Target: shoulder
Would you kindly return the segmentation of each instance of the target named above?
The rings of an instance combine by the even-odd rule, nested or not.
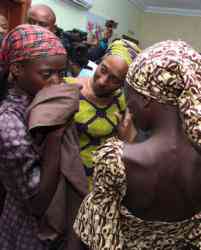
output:
[[[125,143],[124,146],[122,158],[123,160],[124,161],[129,164],[131,163],[132,164],[144,166],[150,166],[155,165],[155,163],[160,155],[158,152],[158,148],[155,144],[151,143],[149,139],[146,139],[148,140],[142,142],[131,144]]]
[[[108,187],[117,186],[117,184],[120,188],[121,186],[125,181],[125,169],[122,161],[121,158],[123,151],[123,147],[124,143],[117,138],[115,137],[111,137],[113,138],[108,139],[105,144],[99,147],[94,156],[94,162],[95,170],[94,175],[98,183],[99,181],[104,183],[104,185]],[[104,181],[100,180],[104,178]]]
[[[123,149],[123,142],[117,138],[116,137],[112,137],[107,140],[106,140],[105,144],[101,145],[98,149],[95,154],[97,164],[100,160],[105,159],[109,156],[109,157],[112,161],[113,156],[116,160],[116,156],[121,155],[122,155]]]
[[[65,77],[63,78],[65,82],[65,83],[70,84],[78,84],[82,86],[88,81],[88,78],[86,77]]]
[[[136,195],[133,201],[128,202],[133,204],[136,203],[135,207],[139,206],[140,207],[149,206],[153,200],[155,195],[155,190],[158,183],[159,173],[159,165],[158,163],[160,155],[157,151],[157,148],[149,139],[144,142],[131,144],[124,144],[123,152],[122,156],[122,160],[125,166],[127,179],[127,195],[131,197],[137,190],[140,195]]]
[[[19,138],[24,138],[26,135],[26,125],[24,120],[21,114],[17,112],[16,108],[2,106],[0,110],[0,140],[2,144],[1,146],[6,145],[8,146],[12,144],[12,145],[16,144],[17,147],[17,144],[22,140]]]
[[[18,110],[17,106],[11,103],[4,101],[6,102],[1,103],[0,106],[0,129],[3,126],[7,127],[8,124],[8,127],[11,122],[14,123],[18,124],[19,121],[21,123],[24,118],[22,117],[22,113],[19,111]]]

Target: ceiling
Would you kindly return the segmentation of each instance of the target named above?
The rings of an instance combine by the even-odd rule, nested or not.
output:
[[[146,12],[151,12],[169,14],[174,14],[192,16],[201,16],[201,0],[129,0],[132,2],[138,7]]]

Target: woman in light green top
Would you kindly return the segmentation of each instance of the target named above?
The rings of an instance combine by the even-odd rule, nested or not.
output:
[[[123,140],[133,140],[135,133],[129,113],[125,116],[126,105],[124,95],[122,89],[126,74],[129,66],[140,50],[135,44],[125,40],[117,40],[111,44],[107,53],[104,57],[102,61],[98,66],[93,78],[83,78],[71,79],[67,78],[66,81],[71,83],[76,82],[82,85],[82,88],[80,96],[80,111],[75,116],[75,120],[80,140],[81,156],[89,183],[89,190],[92,190],[92,181],[93,169],[92,165],[93,159],[92,155],[101,144],[108,138],[118,134]],[[119,116],[125,118],[120,122]]]

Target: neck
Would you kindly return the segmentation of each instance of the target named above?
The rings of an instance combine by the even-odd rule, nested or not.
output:
[[[91,101],[97,104],[101,105],[105,105],[109,104],[112,100],[113,99],[113,95],[112,95],[105,97],[100,97],[96,96],[94,92],[92,87],[93,79],[94,78],[89,78],[87,82],[86,89],[83,89],[83,94]]]
[[[34,96],[29,95],[26,91],[19,87],[17,84],[13,83],[11,86],[10,91],[16,95],[25,97],[30,103],[34,97]]]
[[[154,115],[153,116],[151,127],[152,129],[152,134],[161,136],[162,135],[167,137],[176,136],[177,136],[182,133],[183,130],[181,129],[180,120],[179,122],[177,107],[173,107],[168,105],[165,105],[161,107],[161,110]]]

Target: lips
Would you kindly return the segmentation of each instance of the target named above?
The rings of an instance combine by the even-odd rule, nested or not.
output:
[[[107,95],[107,97],[110,93],[107,92],[109,91],[105,91],[102,89],[95,89],[95,94],[100,97]]]

